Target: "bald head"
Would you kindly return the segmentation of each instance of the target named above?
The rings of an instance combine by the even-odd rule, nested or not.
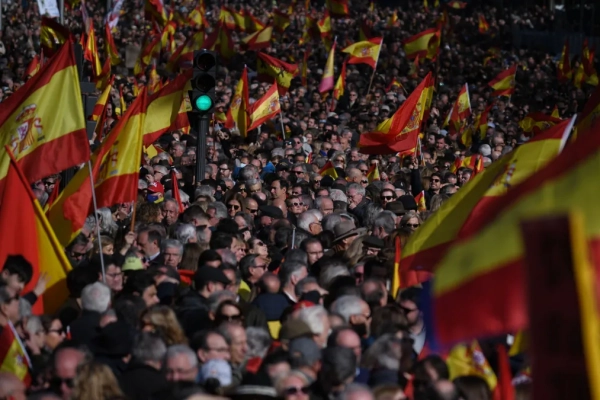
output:
[[[4,399],[25,400],[27,397],[25,393],[26,388],[23,382],[14,375],[13,374],[2,372],[4,373],[0,373],[0,398]]]
[[[361,342],[360,338],[356,332],[350,328],[346,328],[341,330],[337,335],[334,345],[351,349],[355,354],[357,359],[357,363],[360,363],[361,357]]]
[[[72,381],[76,376],[78,367],[86,361],[86,354],[82,351],[75,348],[63,348],[56,351],[54,362],[54,377],[62,380],[60,387],[62,398],[66,400],[71,398],[72,390],[72,385],[67,383],[71,380]]]

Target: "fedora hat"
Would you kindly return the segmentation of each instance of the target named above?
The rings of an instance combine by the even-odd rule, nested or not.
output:
[[[365,228],[356,228],[355,224],[351,221],[342,221],[334,227],[334,232],[335,238],[333,242],[334,244],[339,242],[345,239],[353,236],[360,235],[366,233],[367,229]]]

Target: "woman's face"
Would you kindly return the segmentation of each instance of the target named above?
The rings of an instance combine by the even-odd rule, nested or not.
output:
[[[269,256],[268,255],[268,249],[265,243],[261,240],[255,240],[253,244],[252,248],[250,251],[250,253],[259,255],[265,257]]]
[[[419,221],[417,218],[413,217],[407,221],[406,226],[410,228],[411,231],[415,231],[420,225]]]
[[[242,315],[239,310],[235,307],[231,305],[225,305],[221,310],[217,317],[220,322],[228,322],[241,325],[242,323]]]
[[[65,339],[65,335],[61,321],[58,319],[52,320],[52,322],[47,332],[46,331],[45,341],[46,347],[51,350],[53,350]]]
[[[241,207],[240,203],[236,200],[231,200],[227,203],[227,207],[228,213],[230,217],[234,217],[236,213],[241,211]]]
[[[309,400],[309,388],[302,379],[295,376],[290,376],[285,378],[283,382],[283,394],[285,400]]]
[[[241,195],[245,198],[247,197],[247,190],[245,185],[243,185],[239,187],[239,191]]]

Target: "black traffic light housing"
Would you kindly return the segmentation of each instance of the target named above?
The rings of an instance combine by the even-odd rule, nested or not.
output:
[[[216,84],[217,62],[217,56],[215,52],[204,49],[202,50],[194,51],[193,62],[193,77],[191,81],[191,85],[192,89],[189,93],[190,100],[193,112],[204,115],[213,114],[216,102]]]

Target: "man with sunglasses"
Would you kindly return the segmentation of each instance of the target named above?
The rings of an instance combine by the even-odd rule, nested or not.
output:
[[[70,400],[75,386],[75,380],[78,368],[90,359],[90,354],[86,351],[70,344],[56,350],[54,356],[54,362],[52,366],[52,377],[50,381],[50,389],[64,400]]]
[[[262,257],[255,254],[250,254],[243,257],[239,263],[242,279],[238,292],[241,298],[247,302],[250,302],[257,296],[256,285],[267,270],[268,266],[267,261]]]
[[[422,297],[422,288],[412,287],[403,291],[400,295],[399,303],[402,310],[405,315],[407,320],[410,337],[414,340],[413,347],[414,352],[419,355],[425,346],[426,334],[425,325],[419,305]]]

